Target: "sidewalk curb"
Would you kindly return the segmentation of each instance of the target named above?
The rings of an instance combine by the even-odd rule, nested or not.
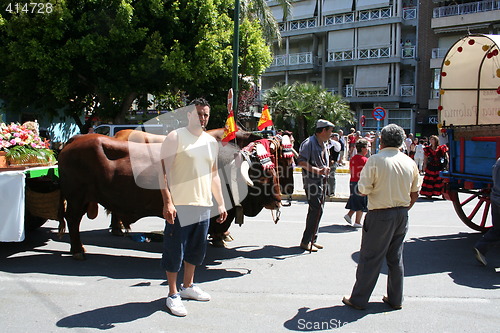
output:
[[[342,167],[343,168],[338,168],[336,169],[336,173],[350,173],[349,169]],[[294,169],[294,173],[295,172],[301,173],[302,172],[302,168],[300,167],[295,167]]]
[[[292,200],[299,201],[307,201],[307,198],[304,192],[294,192],[292,195]],[[345,196],[339,197],[328,197],[328,195],[325,199],[325,202],[346,202],[348,201],[348,197],[343,197]]]

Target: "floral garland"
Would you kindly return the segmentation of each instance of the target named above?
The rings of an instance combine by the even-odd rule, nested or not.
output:
[[[7,150],[15,146],[27,146],[36,149],[45,148],[49,148],[50,144],[49,140],[43,139],[33,130],[27,126],[16,123],[12,123],[9,125],[2,123],[0,125],[0,150]]]
[[[38,124],[33,122],[28,122],[22,125],[15,123],[8,125],[4,123],[0,124],[0,151],[5,151],[8,165],[13,166],[22,166],[26,167],[52,165],[57,163],[56,155],[50,148],[50,141],[42,138],[38,135]]]

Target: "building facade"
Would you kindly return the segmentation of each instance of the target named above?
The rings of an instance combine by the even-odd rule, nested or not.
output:
[[[291,15],[284,21],[282,9],[276,1],[267,1],[280,25],[282,37],[282,46],[275,45],[274,61],[262,77],[262,91],[268,89],[278,83],[309,82],[317,83],[333,93],[343,95],[349,102],[357,118],[356,128],[364,132],[371,131],[390,123],[396,123],[403,127],[407,133],[411,132],[423,137],[437,133],[437,109],[439,97],[439,69],[447,48],[468,32],[497,33],[500,20],[499,1],[453,1],[381,0],[303,0],[293,2]],[[386,109],[386,117],[378,123],[371,114],[378,106]],[[359,120],[365,115],[365,127]]]

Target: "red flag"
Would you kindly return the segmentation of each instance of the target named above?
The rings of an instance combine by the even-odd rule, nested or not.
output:
[[[236,135],[237,128],[234,117],[233,108],[233,93],[232,88],[231,88],[228,93],[227,107],[228,109],[228,116],[225,125],[225,129],[221,141],[226,143],[234,139],[235,139]]]
[[[263,130],[265,128],[269,126],[273,126],[273,123],[270,114],[269,110],[268,105],[264,105],[261,115],[260,120],[259,118],[258,126],[257,126],[259,130]]]
[[[228,142],[234,139],[235,139],[237,130],[236,124],[235,122],[233,110],[231,110],[228,115],[225,125],[225,128],[223,136],[221,140],[223,142]]]

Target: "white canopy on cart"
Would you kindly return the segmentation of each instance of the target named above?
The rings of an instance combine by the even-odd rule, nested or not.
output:
[[[441,69],[441,75],[439,117],[439,123],[447,125],[475,125],[500,124],[500,35],[481,35],[477,34],[463,37],[450,48],[443,61]]]

